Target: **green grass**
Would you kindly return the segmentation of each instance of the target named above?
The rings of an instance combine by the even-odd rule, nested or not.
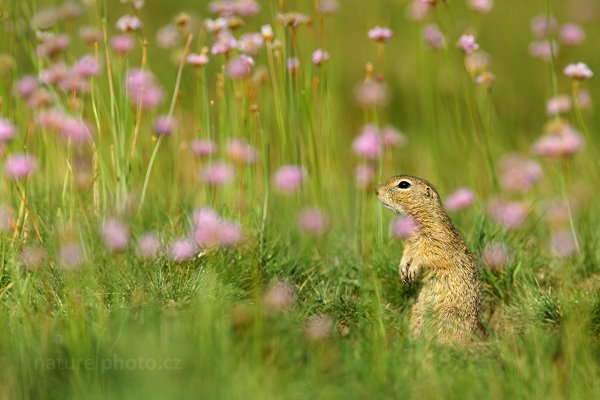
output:
[[[503,154],[517,152],[527,155],[546,124],[545,101],[556,91],[570,95],[573,83],[561,73],[567,63],[583,61],[598,73],[599,24],[583,23],[588,40],[578,48],[563,47],[552,65],[528,57],[530,17],[551,12],[561,23],[571,21],[565,1],[498,1],[491,13],[477,16],[460,1],[441,2],[427,21],[437,23],[446,35],[447,49],[431,52],[421,41],[422,24],[406,19],[407,0],[344,1],[337,15],[320,18],[312,1],[261,1],[262,11],[242,26],[241,33],[254,31],[271,22],[282,47],[269,57],[265,48],[256,56],[256,65],[266,72],[266,82],[234,81],[222,74],[225,56],[212,56],[209,64],[198,72],[185,65],[178,93],[174,93],[179,67],[175,54],[181,54],[187,37],[172,51],[154,45],[155,32],[181,11],[208,17],[204,1],[150,2],[139,13],[145,28],[135,35],[137,48],[124,60],[97,44],[105,72],[92,80],[90,93],[81,96],[55,91],[56,104],[95,126],[94,143],[77,149],[34,124],[36,111],[12,94],[12,84],[24,74],[37,74],[49,64],[35,55],[35,33],[26,25],[36,11],[57,1],[0,1],[2,41],[0,52],[11,55],[16,66],[0,71],[0,116],[16,124],[19,136],[0,151],[0,165],[13,151],[35,154],[40,169],[26,183],[0,178],[0,202],[15,209],[16,226],[0,238],[0,398],[403,398],[584,399],[600,397],[600,258],[598,228],[600,221],[598,146],[599,115],[595,109],[569,112],[562,117],[587,136],[585,149],[569,160],[540,160],[545,177],[530,192],[510,195],[498,186],[496,164]],[[378,203],[372,190],[356,189],[352,169],[362,161],[352,153],[351,142],[365,123],[398,126],[410,140],[406,147],[387,151],[377,165],[376,181],[401,172],[419,175],[433,182],[444,197],[460,186],[472,187],[478,198],[475,206],[451,216],[478,257],[489,243],[504,242],[513,252],[509,263],[499,271],[480,267],[484,298],[482,320],[489,335],[469,349],[445,347],[409,337],[408,319],[419,286],[404,286],[397,275],[403,244],[388,233],[392,215]],[[210,249],[189,262],[175,263],[165,254],[153,261],[142,261],[132,244],[123,254],[112,255],[104,248],[99,230],[103,217],[116,216],[128,224],[134,238],[149,230],[159,231],[165,242],[190,232],[192,210],[207,204],[243,226],[244,240],[235,248]],[[260,152],[256,164],[237,166],[235,182],[213,190],[197,180],[202,164],[189,153],[191,139],[213,137],[220,146],[219,159],[228,138],[243,137]],[[577,199],[570,226],[579,237],[579,253],[559,259],[547,249],[553,227],[543,218],[543,202],[565,196]],[[165,89],[165,102],[157,109],[141,113],[129,104],[124,81],[128,69],[142,66],[141,41],[148,40],[145,67],[153,71]],[[79,25],[107,22],[108,36],[114,35],[116,18],[132,10],[115,0],[101,0],[76,21],[59,22],[52,30],[72,34],[74,44],[61,58],[68,63],[95,49],[76,40]],[[454,42],[467,29],[476,29],[478,42],[489,55],[496,82],[489,90],[474,83]],[[532,212],[521,229],[505,231],[486,216],[486,202],[497,195],[532,204]],[[355,102],[352,88],[364,79],[367,61],[391,89],[389,105],[363,111]],[[271,185],[271,173],[284,164],[302,164],[308,177],[301,191],[288,196],[278,194]],[[293,308],[278,314],[266,312],[262,299],[270,283],[287,280],[297,290]],[[330,230],[319,238],[303,234],[296,225],[300,208],[318,205],[330,217]],[[75,241],[85,249],[86,262],[77,270],[62,269],[57,256],[62,243]],[[151,134],[154,116],[171,112],[180,122],[176,135],[158,141]],[[312,24],[293,31],[274,22],[277,13],[294,9],[313,15]],[[307,319],[324,314],[334,323],[330,337],[315,341],[305,335]],[[43,246],[48,256],[38,268],[28,271],[20,263],[20,250],[29,245]],[[393,28],[394,38],[380,48],[365,35],[376,24]],[[332,59],[321,69],[310,64],[310,53],[319,46],[329,51]],[[212,44],[211,36],[202,30],[194,33],[191,52]],[[292,54],[301,59],[300,73],[294,78],[286,72],[286,58]],[[600,94],[597,77],[581,83],[595,101]],[[79,162],[93,178],[78,187]]]

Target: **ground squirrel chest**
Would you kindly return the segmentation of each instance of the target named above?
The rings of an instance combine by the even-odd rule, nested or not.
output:
[[[428,181],[412,176],[400,175],[391,178],[377,187],[376,193],[380,201],[388,208],[399,214],[412,217],[417,225],[417,229],[407,240],[399,267],[402,280],[407,284],[412,282],[424,273],[423,286],[413,307],[411,318],[412,331],[415,336],[427,335],[446,343],[468,341],[479,328],[478,318],[480,306],[480,285],[476,260],[459,234],[445,211],[437,191]]]

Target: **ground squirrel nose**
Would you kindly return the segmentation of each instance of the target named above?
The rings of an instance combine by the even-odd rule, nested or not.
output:
[[[379,187],[376,187],[375,190],[375,194],[378,195],[379,195]]]

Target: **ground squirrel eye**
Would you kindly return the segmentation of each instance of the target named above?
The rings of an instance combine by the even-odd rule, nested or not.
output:
[[[402,180],[397,186],[398,188],[403,189],[407,189],[411,186],[410,182]]]

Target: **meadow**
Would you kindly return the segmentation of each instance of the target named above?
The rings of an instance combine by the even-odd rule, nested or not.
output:
[[[600,115],[596,109],[600,63],[600,4],[595,0],[370,0],[178,0],[169,2],[148,0],[0,0],[0,398],[248,398],[257,399],[420,398],[530,399],[600,398],[600,202],[595,194],[600,184]],[[414,228],[408,218],[395,216],[376,199],[374,185],[400,172],[425,178],[436,186],[454,223],[480,261],[483,301],[481,320],[488,334],[476,345],[460,349],[410,337],[409,312],[420,286],[402,284],[398,271],[405,236]]]

